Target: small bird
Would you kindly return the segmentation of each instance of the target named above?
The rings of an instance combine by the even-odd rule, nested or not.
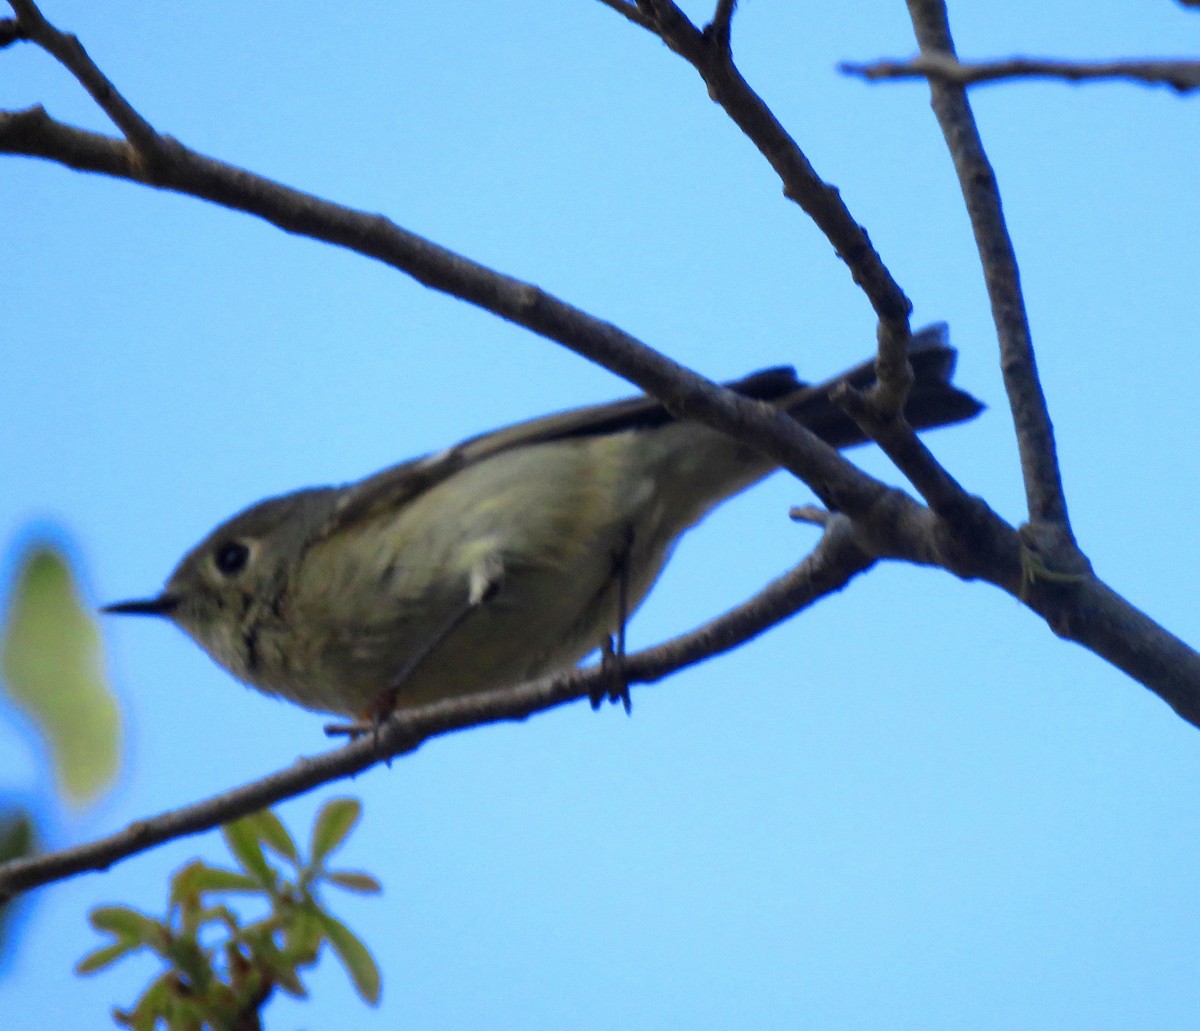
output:
[[[394,709],[511,685],[571,667],[599,647],[611,657],[614,637],[623,644],[624,625],[657,579],[677,538],[719,504],[772,472],[775,465],[751,448],[701,423],[673,418],[661,403],[644,396],[548,415],[468,439],[444,451],[405,462],[348,485],[305,489],[259,502],[224,522],[184,556],[157,597],[108,605],[102,612],[166,617],[186,632],[218,663],[246,684],[304,707],[353,719],[350,729],[375,726]],[[820,385],[803,384],[790,368],[769,368],[728,385],[738,393],[782,408],[833,447],[844,448],[865,442],[857,426],[829,400],[829,390],[842,381],[861,389],[874,382],[874,362],[869,360]],[[956,359],[942,324],[913,335],[909,355],[915,379],[904,415],[917,430],[959,422],[977,415],[983,405],[950,383]],[[621,685],[608,693],[628,705],[628,689]]]

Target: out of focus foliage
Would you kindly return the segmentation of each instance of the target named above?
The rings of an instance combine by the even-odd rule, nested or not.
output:
[[[308,859],[303,858],[289,832],[272,812],[265,810],[224,826],[221,833],[240,869],[216,867],[195,859],[178,870],[171,879],[167,914],[161,920],[125,906],[99,906],[90,913],[92,926],[113,939],[84,957],[76,966],[77,973],[91,974],[130,954],[149,949],[161,958],[166,967],[149,985],[131,1009],[112,1012],[118,1026],[151,1031],[163,1020],[170,1029],[260,1029],[262,1010],[277,989],[296,997],[307,997],[300,972],[315,965],[326,943],[344,966],[361,998],[373,1006],[380,1000],[379,969],[365,945],[320,903],[319,888],[326,883],[359,893],[377,893],[381,887],[373,876],[357,871],[327,869],[326,858],[344,842],[361,815],[358,801],[344,798],[328,801],[319,811],[311,831]],[[222,900],[230,895],[258,896],[266,910],[260,918],[246,922]],[[268,859],[269,852],[283,862],[277,866]]]
[[[0,622],[0,697],[24,714],[45,743],[57,790],[53,794],[80,806],[96,800],[110,787],[119,769],[121,746],[120,716],[115,698],[106,681],[98,627],[77,586],[78,579],[61,547],[41,542],[23,547],[17,556],[12,588]],[[31,854],[37,847],[38,834],[32,807],[10,800],[0,814],[0,863]],[[14,907],[22,904],[20,899],[0,907],[0,957],[6,952]]]
[[[119,763],[121,733],[118,708],[104,675],[99,631],[92,613],[83,605],[75,577],[63,553],[50,545],[36,544],[21,556],[0,644],[0,676],[9,699],[32,719],[48,744],[61,792],[75,804],[93,800],[113,782]]]

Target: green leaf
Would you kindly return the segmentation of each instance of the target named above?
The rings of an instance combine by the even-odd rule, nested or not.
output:
[[[290,995],[296,998],[308,998],[308,992],[298,976],[296,959],[280,950],[270,934],[263,934],[247,943],[253,965],[270,976],[277,986]]]
[[[178,903],[189,897],[198,897],[205,893],[262,892],[262,886],[257,879],[239,871],[209,865],[200,860],[193,860],[177,871],[171,878],[170,901]]]
[[[361,804],[357,799],[341,798],[328,801],[319,810],[312,829],[310,846],[311,862],[316,865],[342,844],[359,819],[361,812]]]
[[[282,821],[270,809],[264,809],[245,818],[252,822],[259,840],[281,856],[294,862],[299,862],[299,853],[295,843]]]
[[[138,945],[147,945],[158,948],[168,936],[167,928],[158,921],[129,907],[111,905],[96,907],[89,912],[89,922],[96,931],[107,932],[120,940]]]
[[[381,987],[379,970],[367,947],[343,924],[330,914],[321,911],[317,914],[325,937],[349,975],[356,991],[364,1001],[373,1006],[379,1003]]]
[[[300,977],[294,965],[287,963],[285,958],[281,957],[278,964],[271,967],[270,971],[278,988],[293,998],[300,999],[306,999],[310,996]]]
[[[134,1008],[130,1011],[115,1009],[111,1011],[115,1022],[136,1031],[155,1031],[159,1017],[165,1014],[171,1005],[174,995],[173,989],[174,975],[169,971],[156,978],[136,1001]]]
[[[230,851],[248,873],[263,887],[272,888],[276,881],[276,873],[266,859],[260,844],[256,826],[252,817],[246,817],[221,826],[221,832]]]
[[[75,804],[95,800],[112,782],[118,769],[121,732],[117,705],[104,677],[99,633],[95,620],[84,606],[70,567],[60,552],[46,544],[31,547],[21,559],[0,647],[0,674],[13,701],[35,721],[49,744],[61,790]]]
[[[382,891],[382,887],[379,881],[371,875],[361,871],[332,871],[325,874],[325,879],[331,883],[348,890],[363,894],[374,894]]]
[[[323,928],[317,915],[319,911],[315,904],[310,904],[296,910],[289,918],[283,926],[285,938],[285,953],[291,960],[308,965],[314,962],[322,939]]]
[[[139,943],[125,939],[120,939],[95,950],[87,954],[79,960],[75,966],[74,970],[77,975],[86,975],[94,973],[108,966],[125,955],[142,947]]]
[[[206,993],[217,978],[212,966],[211,950],[205,949],[195,937],[187,936],[176,936],[167,942],[167,946],[161,953],[190,983],[191,990],[198,994]]]

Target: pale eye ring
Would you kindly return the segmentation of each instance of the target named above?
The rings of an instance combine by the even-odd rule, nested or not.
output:
[[[214,563],[219,572],[226,576],[231,576],[241,571],[245,566],[249,558],[250,550],[245,543],[235,540],[230,540],[222,543],[217,547],[213,554]]]

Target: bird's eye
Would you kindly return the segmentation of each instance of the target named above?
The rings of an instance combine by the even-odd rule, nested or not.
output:
[[[242,570],[246,565],[250,552],[248,547],[240,541],[232,540],[220,544],[214,553],[214,561],[217,568],[224,575],[231,576]]]

